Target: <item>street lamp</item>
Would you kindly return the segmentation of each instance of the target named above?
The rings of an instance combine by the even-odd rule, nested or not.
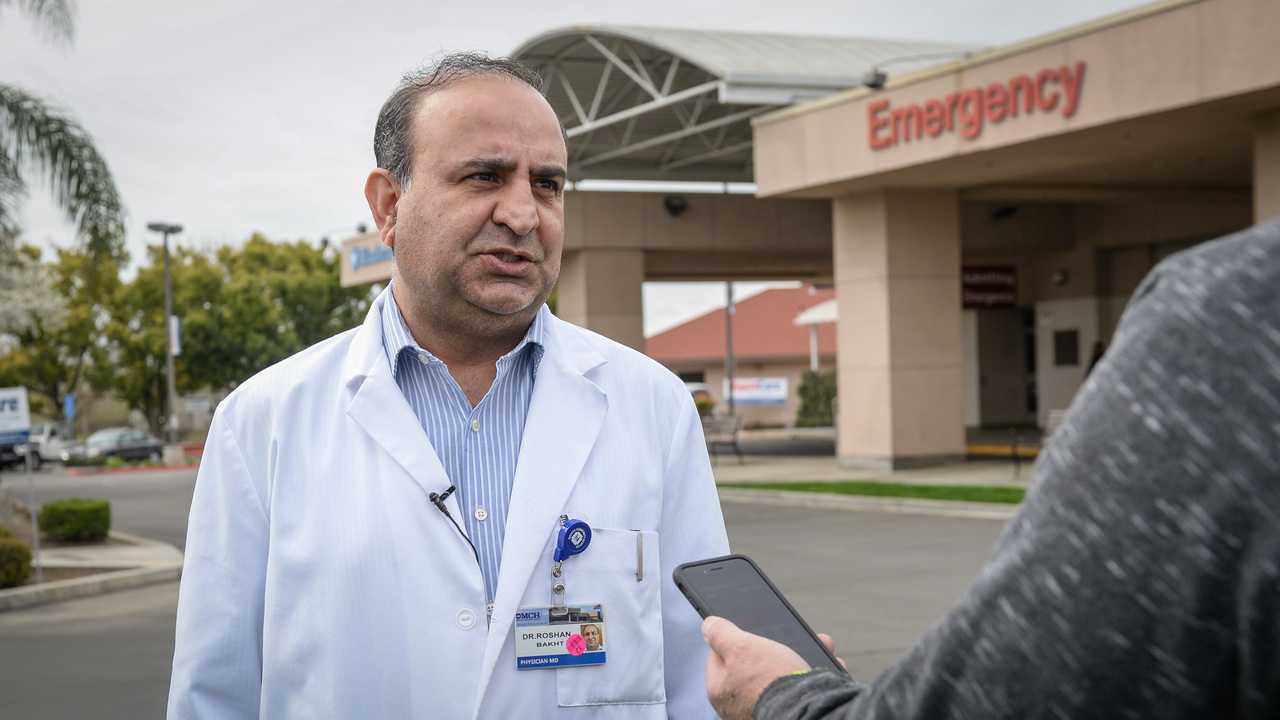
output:
[[[170,268],[169,235],[180,233],[183,229],[181,225],[154,222],[147,225],[149,230],[162,233],[163,237],[164,279],[164,308],[166,332],[167,382],[169,416],[166,431],[170,444],[177,444],[178,416],[176,398],[174,363],[175,335],[176,330],[172,318],[172,297]]]

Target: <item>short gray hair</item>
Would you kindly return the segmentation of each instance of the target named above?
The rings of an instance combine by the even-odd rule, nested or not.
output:
[[[377,166],[386,170],[406,189],[412,175],[412,126],[414,114],[423,97],[461,81],[478,76],[506,77],[529,86],[544,96],[541,75],[530,66],[510,58],[492,58],[481,53],[462,52],[450,54],[428,66],[407,72],[380,111],[375,130],[374,151]],[[567,136],[561,123],[561,131],[567,146]]]

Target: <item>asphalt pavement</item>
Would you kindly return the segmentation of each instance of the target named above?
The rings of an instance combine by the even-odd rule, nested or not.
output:
[[[139,720],[164,717],[172,658],[178,583],[170,582],[158,585],[0,613],[0,717],[27,720],[67,720],[78,718],[101,720]]]
[[[52,500],[81,497],[111,500],[112,528],[136,536],[167,543],[181,549],[185,547],[186,526],[196,477],[196,467],[171,470],[74,475],[57,465],[49,464],[33,474],[35,502],[40,505]],[[0,479],[13,488],[16,499],[26,503],[28,498],[28,487],[25,472],[5,472]]]
[[[870,680],[903,653],[927,628],[941,617],[978,572],[1005,522],[1000,521],[729,502],[722,504],[732,548],[755,558],[815,629],[833,635],[855,678]],[[0,716],[29,719],[91,717],[101,719],[162,717],[172,656],[177,583],[168,583],[0,613]],[[56,469],[36,475],[36,502],[81,495],[112,500],[114,529],[183,546],[195,470],[74,477]],[[748,456],[744,464],[723,460],[716,463],[719,478],[803,476],[839,478],[850,472],[839,468],[832,455]],[[969,463],[952,468],[951,476],[994,479],[1010,473],[1010,466],[999,463]],[[25,479],[14,487],[25,500]]]

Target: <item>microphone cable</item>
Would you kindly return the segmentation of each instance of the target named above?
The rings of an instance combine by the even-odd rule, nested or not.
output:
[[[480,565],[477,549],[465,532],[451,515],[444,501],[456,490],[456,486],[452,485],[443,493],[430,492],[428,496],[430,501],[448,518],[472,550],[478,565]]]

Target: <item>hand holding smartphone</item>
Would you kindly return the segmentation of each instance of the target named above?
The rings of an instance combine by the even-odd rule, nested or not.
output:
[[[847,672],[756,564],[745,555],[736,554],[679,565],[673,573],[674,582],[703,618],[713,615],[728,619],[743,630],[777,641],[793,649],[812,667],[827,667]]]

